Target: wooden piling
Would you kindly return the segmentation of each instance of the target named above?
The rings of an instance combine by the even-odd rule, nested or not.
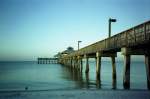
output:
[[[111,57],[112,65],[112,83],[113,89],[116,89],[116,70],[115,57]]]
[[[86,55],[86,68],[85,73],[89,73],[89,59]]]
[[[77,59],[77,69],[80,71],[81,68],[79,67],[81,66],[80,61],[80,56],[78,56]]]
[[[78,69],[78,60],[79,59],[75,58],[75,69]]]
[[[145,62],[146,68],[147,80],[147,87],[150,91],[150,55],[145,55]]]
[[[124,89],[129,89],[130,87],[130,55],[124,55],[124,69],[123,82]]]
[[[80,71],[82,74],[83,66],[82,57],[80,60],[80,69],[81,67]]]
[[[123,79],[123,83],[124,89],[130,89],[130,55],[133,54],[131,49],[129,48],[125,48],[127,47],[123,48],[122,47],[121,51],[124,56],[124,66]]]
[[[75,68],[75,58],[73,56],[73,65],[72,66],[74,70]]]
[[[87,73],[85,74],[86,78],[86,88],[89,88],[89,73]]]
[[[96,54],[96,79],[100,79],[98,80],[101,81],[101,57],[98,51]]]
[[[70,60],[70,67],[72,70],[73,61],[71,57]]]

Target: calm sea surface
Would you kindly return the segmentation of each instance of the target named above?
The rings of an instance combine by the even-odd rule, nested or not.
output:
[[[28,90],[48,90],[67,89],[98,89],[96,88],[105,89],[112,89],[112,70],[111,63],[106,61],[102,62],[101,73],[101,86],[99,86],[99,81],[98,83],[96,79],[95,66],[95,62],[91,60],[90,65],[90,71],[89,75],[85,75],[84,70],[85,72],[85,62],[83,62],[83,73],[79,73],[75,71],[73,71],[66,67],[62,65],[58,64],[38,64],[35,62],[0,62],[0,91],[13,90],[25,90],[25,87],[28,87]],[[146,77],[145,66],[144,62],[132,62],[131,65],[131,76],[130,74],[131,80],[131,89],[147,89]],[[122,83],[123,79],[123,62],[118,62],[116,63],[117,75],[117,89],[123,89]]]

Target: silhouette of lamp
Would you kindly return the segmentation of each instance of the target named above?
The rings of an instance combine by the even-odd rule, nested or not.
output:
[[[110,39],[111,35],[111,22],[116,22],[118,20],[109,18],[108,23],[109,21],[108,33],[109,33],[108,36]]]
[[[78,51],[79,49],[79,44],[83,41],[78,41]]]

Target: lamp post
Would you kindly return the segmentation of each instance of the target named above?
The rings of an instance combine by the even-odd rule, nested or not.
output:
[[[78,41],[78,51],[79,49],[79,44],[83,41]]]
[[[118,20],[109,18],[108,23],[109,21],[108,33],[109,33],[108,36],[110,39],[111,35],[111,22],[116,22]]]

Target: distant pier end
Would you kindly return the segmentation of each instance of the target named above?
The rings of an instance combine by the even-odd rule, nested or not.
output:
[[[37,63],[40,64],[57,64],[58,62],[58,58],[37,58]]]

